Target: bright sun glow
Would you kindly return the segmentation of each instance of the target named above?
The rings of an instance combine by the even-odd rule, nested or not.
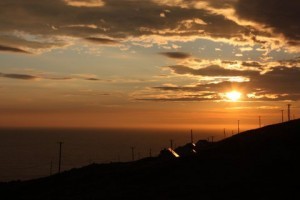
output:
[[[226,92],[226,97],[231,101],[236,101],[240,99],[241,97],[241,93],[236,91],[232,91],[227,93]]]

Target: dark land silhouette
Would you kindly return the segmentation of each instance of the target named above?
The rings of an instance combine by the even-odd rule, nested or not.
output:
[[[47,177],[28,181],[17,181],[5,183],[0,183],[0,193],[1,199],[62,199],[66,200],[89,199],[217,199],[298,199],[300,195],[298,190],[300,151],[300,119],[268,126],[243,132],[214,143],[203,140],[176,148],[175,152],[181,157],[174,156],[173,152],[167,149],[163,150],[158,157],[147,158],[131,162],[103,164],[94,164],[84,167],[67,171]]]

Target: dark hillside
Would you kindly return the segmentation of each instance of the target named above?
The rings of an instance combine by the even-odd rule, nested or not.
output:
[[[213,144],[204,149],[196,155],[176,159],[164,160],[157,158],[150,158],[128,163],[96,164],[81,168],[72,170],[49,177],[29,181],[4,183],[0,184],[0,195],[6,199],[70,199],[74,200],[79,199],[257,199],[299,199],[298,185],[299,165],[300,120],[294,120],[289,122],[269,126],[254,130],[247,131]]]

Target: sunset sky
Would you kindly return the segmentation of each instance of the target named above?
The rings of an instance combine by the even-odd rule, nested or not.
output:
[[[74,127],[185,128],[213,128],[224,127],[232,128],[239,119],[244,129],[258,126],[258,115],[262,116],[263,125],[281,121],[281,110],[285,109],[284,114],[285,121],[287,104],[291,103],[292,117],[300,118],[300,0],[108,0],[0,0],[0,127]]]

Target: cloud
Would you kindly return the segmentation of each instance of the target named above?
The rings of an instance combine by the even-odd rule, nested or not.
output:
[[[231,65],[238,64],[238,62],[237,61],[223,60],[222,59],[222,64],[230,64]]]
[[[181,74],[187,74],[197,76],[246,76],[246,77],[250,76],[254,76],[259,75],[259,71],[248,70],[244,70],[226,69],[221,67],[217,65],[212,65],[204,68],[194,69],[186,66],[180,65],[177,65],[173,66],[168,66],[174,73]]]
[[[37,36],[29,34],[23,33],[13,32],[10,34],[6,33],[1,34],[0,30],[0,42],[1,46],[4,46],[13,47],[22,51],[12,51],[10,52],[19,53],[38,53],[50,50],[54,48],[64,47],[70,44],[71,39],[69,37],[69,41],[65,41],[66,39],[65,37],[59,38],[61,37],[46,38],[42,36]],[[0,29],[1,30],[1,26]]]
[[[243,101],[295,101],[300,100],[300,88],[292,86],[300,84],[300,67],[299,56],[289,60],[264,62],[231,60],[209,60],[193,58],[180,60],[177,60],[178,65],[165,66],[161,69],[170,69],[173,73],[169,76],[173,79],[168,78],[168,83],[153,87],[152,90],[137,94],[134,98],[139,100],[156,101],[213,101],[218,101],[227,99],[225,93],[234,90],[240,91],[244,94]],[[198,93],[207,94],[200,97]]]
[[[28,54],[31,53],[24,50],[18,48],[6,46],[0,45],[0,51],[14,52],[19,53],[24,53]]]
[[[54,77],[43,76],[39,77],[40,79],[55,80],[71,80],[74,78],[70,77]]]
[[[64,0],[64,3],[65,1],[67,5],[78,7],[100,7],[104,5],[104,2],[101,0]]]
[[[285,66],[298,67],[296,66],[300,67],[300,56],[296,57],[292,59],[286,60],[281,60],[279,61],[280,65]]]
[[[240,89],[245,88],[249,85],[248,82],[235,82],[223,81],[225,82],[216,83],[200,84],[193,86],[176,86],[178,87],[173,86],[169,86],[153,87],[156,89],[168,91],[178,91],[197,92],[214,92],[214,93],[218,92],[222,92],[230,90],[234,88],[238,88]]]
[[[84,39],[86,39],[86,40],[94,43],[108,45],[116,45],[120,43],[118,41],[106,38],[90,37],[88,37]]]
[[[74,79],[92,81],[100,81],[100,79],[94,77],[78,76],[56,76],[44,74],[45,75],[37,75],[23,74],[5,73],[1,73],[0,71],[0,77],[13,79],[28,80],[44,79],[45,80],[56,80],[60,81],[69,80],[74,80]]]
[[[189,98],[186,98],[186,93],[189,93],[191,95],[195,95],[201,93],[209,93],[218,94],[222,100],[222,95],[227,92],[232,90],[236,90],[242,92],[244,101],[285,101],[289,100],[292,101],[296,101],[300,100],[300,88],[296,86],[300,85],[300,67],[293,67],[277,66],[272,68],[265,73],[259,74],[260,73],[255,74],[249,73],[249,81],[241,82],[221,81],[214,83],[201,83],[188,86],[161,86],[153,87],[154,90],[160,91],[164,91],[177,101],[182,98],[184,98],[186,102]],[[213,96],[211,94],[206,96],[210,98],[200,97],[208,100],[218,100],[219,97]],[[162,98],[160,92],[157,98],[160,99],[168,100],[174,99],[172,98]],[[157,99],[152,96],[152,98],[138,98],[141,99]],[[184,68],[180,70],[192,70],[189,68]],[[196,70],[196,77],[199,73]],[[189,74],[194,74],[194,70]],[[218,74],[225,72],[221,70],[221,73],[216,73]],[[189,100],[195,100],[195,97]],[[228,73],[233,73],[229,71]]]
[[[15,79],[28,80],[33,80],[39,78],[37,77],[32,75],[22,74],[8,74],[0,73],[0,77]]]
[[[243,63],[242,61],[242,66],[248,67],[252,67],[261,68],[264,66],[258,62],[252,61],[244,61]]]
[[[290,42],[290,45],[300,45],[299,40],[300,42],[300,27],[299,22],[300,14],[299,12],[300,2],[296,0],[286,1],[285,0],[284,4],[282,0],[238,0],[235,5],[235,10],[238,16],[244,19],[256,22],[262,24],[264,28],[269,28],[273,29],[275,33],[283,34]]]
[[[153,101],[170,102],[176,102],[193,101],[205,101],[220,100],[220,98],[209,98],[193,97],[183,97],[179,98],[148,98],[136,99],[134,100],[145,101]]]
[[[94,81],[100,81],[100,79],[96,78],[85,78],[85,80]]]
[[[191,7],[187,8],[181,7],[171,7],[168,5],[162,5],[150,0],[105,0],[101,1],[91,0],[87,1],[79,0],[46,0],[42,1],[38,0],[23,1],[15,0],[2,0],[0,10],[0,35],[4,34],[13,36],[22,40],[29,42],[33,42],[37,40],[46,42],[51,41],[52,47],[59,47],[68,43],[70,38],[89,38],[95,42],[97,37],[104,38],[110,38],[116,41],[122,40],[133,41],[137,38],[162,36],[165,41],[172,40],[173,37],[194,39],[199,38],[241,38],[248,28],[242,26],[220,14],[212,13],[204,8],[200,9]],[[104,40],[100,39],[98,42],[113,44],[115,41]],[[160,16],[161,12],[165,13],[165,18]],[[25,36],[30,34],[30,38]]]
[[[270,69],[272,70],[268,72],[259,76],[255,76],[251,78],[251,82],[254,87],[259,88],[267,93],[291,94],[293,94],[300,93],[300,87],[294,87],[300,85],[300,68],[298,67],[292,67],[290,68],[282,66],[277,66]]]
[[[234,45],[245,45],[248,49],[258,44],[267,50],[281,47],[294,46],[294,51],[299,51],[299,27],[298,23],[299,13],[297,9],[299,5],[299,1],[286,1],[283,5],[281,0],[228,0],[224,1],[214,0],[142,0],[42,0],[30,0],[26,1],[12,0],[1,0],[0,13],[0,45],[28,50],[40,49],[38,51],[45,51],[49,49],[63,47],[79,39],[86,39],[92,42],[109,45],[114,45],[121,41],[134,45],[138,44],[142,45],[165,44],[169,41],[191,41],[201,38],[217,41],[227,42]],[[10,41],[7,36],[3,44],[1,39],[2,35],[11,36]]]
[[[181,52],[160,52],[162,53],[158,53],[160,54],[170,58],[181,59],[185,59],[191,57],[191,55],[187,53]]]
[[[143,101],[204,101],[221,100],[220,96],[216,92],[202,91],[204,92],[197,91],[199,92],[190,91],[182,90],[184,91],[178,90],[176,90],[180,87],[170,85],[170,86],[166,85],[165,88],[174,88],[175,90],[170,89],[162,90],[164,89],[154,88],[146,88],[142,90],[136,91],[130,94],[131,98],[136,100]]]

